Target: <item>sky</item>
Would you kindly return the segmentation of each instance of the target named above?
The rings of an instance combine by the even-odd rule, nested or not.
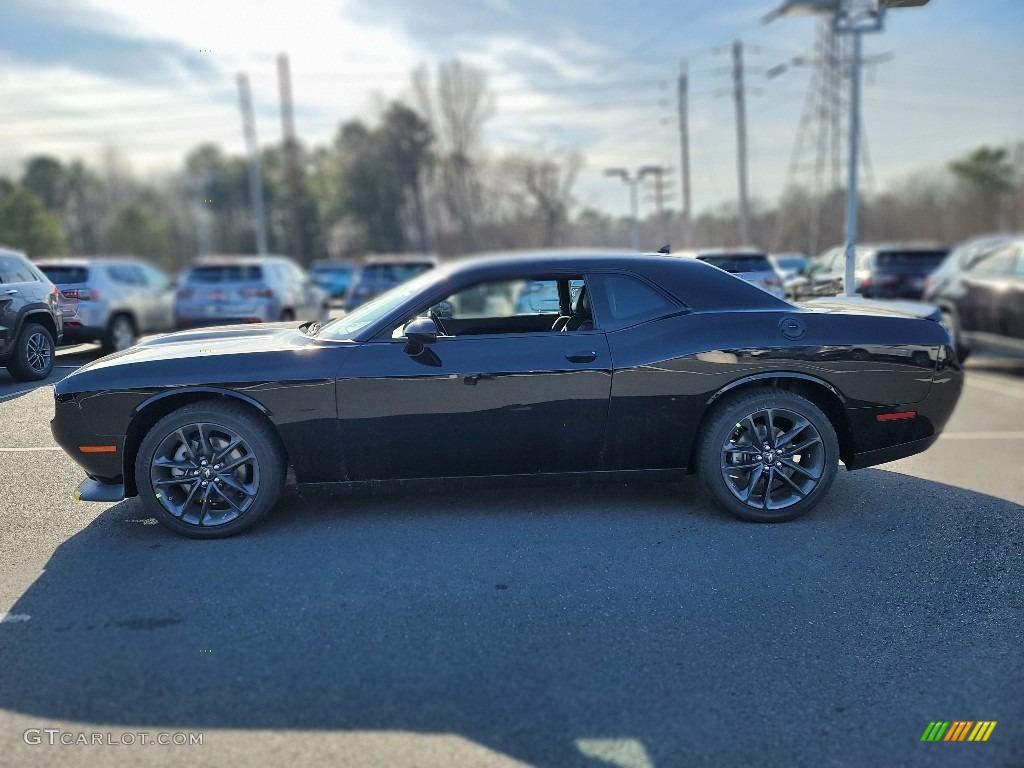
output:
[[[180,171],[187,151],[204,142],[218,142],[229,154],[245,152],[235,76],[244,71],[250,80],[260,145],[275,144],[282,136],[276,64],[280,52],[289,55],[297,135],[307,147],[328,144],[343,121],[359,118],[373,123],[392,99],[411,100],[410,71],[456,57],[483,70],[494,99],[494,113],[485,125],[486,144],[493,157],[515,152],[582,151],[586,163],[575,188],[578,203],[622,216],[629,211],[629,189],[603,170],[654,165],[668,168],[666,206],[680,207],[680,154],[677,83],[683,60],[689,71],[689,122],[694,212],[713,210],[737,198],[736,130],[730,46],[739,39],[744,46],[750,194],[755,201],[773,204],[786,181],[813,71],[805,62],[769,79],[765,72],[779,64],[813,58],[817,21],[807,16],[761,22],[780,0],[286,0],[4,0],[0,8],[0,175],[18,175],[27,157],[42,153],[103,166],[112,148],[138,176]],[[884,33],[865,36],[865,54],[887,58],[865,70],[864,129],[870,162],[869,192],[885,190],[914,173],[938,168],[979,146],[1024,142],[1024,91],[1017,74],[1024,71],[1024,0],[933,0],[925,7],[890,11]],[[806,153],[797,180],[809,181],[814,155]],[[653,211],[652,197],[641,196],[641,217]]]

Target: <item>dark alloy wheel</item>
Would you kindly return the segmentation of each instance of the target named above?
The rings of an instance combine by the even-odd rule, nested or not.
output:
[[[34,381],[45,379],[52,371],[54,363],[54,342],[50,331],[42,325],[26,322],[23,327],[19,336],[8,367],[9,372],[13,378],[19,381]]]
[[[254,524],[270,510],[279,496],[284,480],[284,457],[278,442],[270,427],[243,405],[217,403],[195,403],[173,412],[155,425],[142,442],[136,460],[136,482],[144,502],[158,520],[179,533],[198,538],[215,538],[233,535]]]
[[[709,493],[719,505],[742,519],[758,522],[779,522],[795,518],[811,510],[823,498],[834,479],[839,458],[838,440],[832,424],[819,408],[803,397],[781,390],[758,390],[726,400],[716,408],[700,439],[698,454],[698,474]]]

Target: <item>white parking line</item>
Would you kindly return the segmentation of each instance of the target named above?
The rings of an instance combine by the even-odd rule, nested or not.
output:
[[[0,453],[21,453],[45,451],[59,451],[64,450],[58,446],[49,446],[45,447],[26,447],[4,448],[0,448]]]
[[[42,385],[42,386],[26,389],[11,393],[0,395],[0,402],[18,397],[25,394],[30,393],[49,385]]]
[[[966,382],[968,387],[977,387],[992,392],[1020,399],[1024,399],[1024,385],[1008,383],[997,379],[984,376],[968,371]]]
[[[968,440],[990,440],[994,439],[1017,440],[1024,439],[1024,432],[1020,431],[980,431],[978,432],[964,432],[942,433],[941,439]]]

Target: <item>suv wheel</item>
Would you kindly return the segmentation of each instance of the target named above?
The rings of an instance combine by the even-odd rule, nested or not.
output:
[[[51,373],[54,363],[54,340],[48,329],[37,323],[26,322],[21,331],[7,367],[12,377],[19,381],[34,381],[44,379]]]
[[[137,340],[135,325],[131,317],[125,314],[120,314],[113,317],[108,326],[102,345],[105,352],[110,353],[124,350],[134,345]]]

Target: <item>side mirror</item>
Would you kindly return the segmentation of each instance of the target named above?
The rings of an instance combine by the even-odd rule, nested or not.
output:
[[[434,320],[430,318],[418,317],[407,324],[404,329],[404,334],[410,343],[422,345],[433,344],[437,341],[437,328]]]

